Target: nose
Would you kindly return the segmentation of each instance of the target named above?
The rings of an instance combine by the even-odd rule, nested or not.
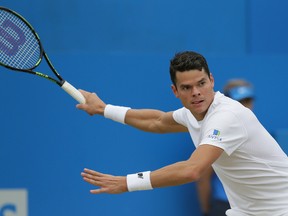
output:
[[[200,95],[200,91],[199,90],[197,87],[193,87],[191,90],[192,96],[195,97]]]

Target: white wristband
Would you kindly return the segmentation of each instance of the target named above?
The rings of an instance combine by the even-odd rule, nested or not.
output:
[[[108,104],[107,104],[104,110],[104,115],[105,117],[113,120],[120,123],[125,124],[125,118],[126,112],[130,109],[131,109],[130,107],[116,106]]]
[[[145,171],[147,172],[142,172],[135,174],[131,174],[127,175],[127,179],[126,177],[127,183],[127,187],[129,192],[143,190],[149,190],[153,189],[151,184],[150,177],[150,171]]]

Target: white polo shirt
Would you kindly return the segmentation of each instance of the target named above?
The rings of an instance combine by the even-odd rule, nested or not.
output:
[[[234,212],[240,215],[263,216],[284,216],[288,215],[288,160],[287,156],[282,150],[277,143],[261,124],[251,110],[245,107],[238,102],[231,99],[216,91],[214,99],[205,117],[202,121],[198,122],[187,108],[182,108],[174,111],[173,116],[176,122],[187,127],[194,143],[196,148],[200,145],[207,144],[219,147],[224,150],[223,154],[217,159],[213,165],[214,170],[222,182],[226,193],[228,197],[231,208],[227,215]]]

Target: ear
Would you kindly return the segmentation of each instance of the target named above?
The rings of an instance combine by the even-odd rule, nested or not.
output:
[[[176,86],[172,84],[171,87],[172,90],[176,98],[180,97],[178,96],[178,92]]]
[[[212,73],[210,73],[210,81],[212,85],[212,88],[214,88],[214,78]]]

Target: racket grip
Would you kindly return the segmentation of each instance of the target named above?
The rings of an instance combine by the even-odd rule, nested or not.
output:
[[[79,103],[84,104],[86,103],[85,97],[81,94],[81,92],[76,89],[76,88],[66,81],[65,81],[61,87],[61,88],[74,98],[74,99],[78,101]]]

